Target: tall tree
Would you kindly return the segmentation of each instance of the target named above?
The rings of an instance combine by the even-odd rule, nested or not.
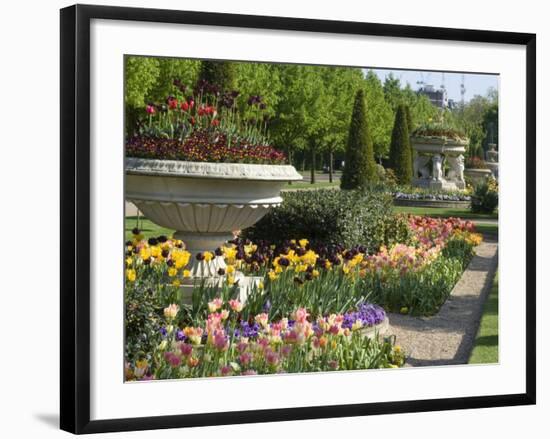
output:
[[[412,175],[412,163],[408,124],[405,105],[400,105],[397,109],[395,119],[390,148],[390,166],[394,171],[398,181],[400,184],[407,185],[411,183]]]
[[[498,134],[499,129],[498,112],[498,104],[494,103],[488,107],[483,115],[482,123],[482,127],[484,134],[483,146],[486,152],[488,149],[488,145],[492,143],[497,145],[499,137]]]
[[[146,57],[126,56],[125,59],[125,122],[127,134],[132,135],[137,126],[140,115],[144,113],[146,98],[157,82],[160,70],[158,59]]]
[[[324,87],[323,93],[325,97],[323,101],[326,124],[323,136],[320,140],[322,150],[326,152],[328,156],[329,181],[333,182],[334,164],[334,154],[344,152],[349,128],[349,122],[351,117],[352,107],[349,103],[353,101],[357,89],[363,86],[363,75],[361,69],[356,68],[336,67],[325,67],[322,72],[322,76]]]
[[[371,136],[373,141],[374,153],[379,162],[388,154],[390,140],[393,121],[393,111],[391,106],[385,98],[384,89],[380,80],[376,74],[370,69],[364,80],[367,106],[367,119]]]
[[[394,112],[396,111],[398,106],[402,103],[402,97],[401,84],[400,79],[395,77],[391,72],[385,79],[383,89],[386,102],[389,104]]]
[[[291,162],[294,152],[307,148],[306,136],[308,124],[311,119],[310,114],[315,108],[315,101],[319,92],[315,88],[318,84],[313,79],[310,71],[311,67],[298,65],[277,65],[278,75],[280,83],[280,93],[277,100],[274,116],[270,123],[270,134],[276,146],[286,151]]]
[[[345,158],[345,166],[340,185],[341,189],[353,189],[366,187],[371,183],[376,181],[377,176],[372,141],[369,132],[364,91],[360,88],[356,94],[351,120],[348,140]]]

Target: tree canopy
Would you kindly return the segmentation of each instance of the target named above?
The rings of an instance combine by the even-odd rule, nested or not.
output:
[[[151,102],[164,103],[173,90],[173,80],[177,78],[190,94],[200,78],[213,82],[223,91],[238,90],[243,96],[260,96],[265,108],[262,113],[270,142],[278,148],[285,151],[292,162],[299,160],[310,168],[328,165],[332,176],[333,162],[343,160],[348,139],[353,104],[358,90],[362,90],[365,102],[365,115],[375,159],[383,164],[388,159],[396,114],[401,105],[406,105],[407,133],[438,115],[438,110],[427,97],[414,91],[409,84],[402,84],[399,78],[391,74],[382,82],[374,71],[357,68],[244,62],[202,61],[185,59],[127,56],[125,60],[125,88],[126,128],[129,135],[145,117],[145,105]],[[481,155],[489,143],[498,143],[498,93],[491,89],[486,96],[476,96],[469,102],[446,113],[446,117],[471,138],[470,155]],[[258,116],[255,106],[247,106],[246,98],[239,109],[242,117],[252,119]]]

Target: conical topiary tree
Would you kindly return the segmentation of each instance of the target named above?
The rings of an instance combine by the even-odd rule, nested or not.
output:
[[[408,105],[404,105],[407,123],[409,134],[410,136],[414,130],[413,122],[412,117],[410,110],[410,108]]]
[[[405,109],[409,138],[410,147],[411,155],[411,169],[415,170],[413,164],[414,160],[414,151],[412,146],[412,142],[410,142],[410,138],[412,135],[414,131],[414,124],[413,122],[411,113],[409,105],[405,105]]]
[[[232,91],[235,87],[236,67],[234,63],[223,61],[202,61],[199,76],[199,80],[205,80],[209,83],[217,86],[222,91]]]
[[[369,183],[375,182],[377,177],[372,140],[369,131],[366,116],[366,107],[364,91],[360,88],[356,93],[350,126],[347,146],[345,156],[345,165],[340,185],[341,189],[354,189],[367,187]]]
[[[412,177],[412,165],[411,148],[409,134],[409,130],[406,112],[406,107],[400,104],[397,109],[392,134],[390,148],[390,167],[393,169],[399,184],[407,185],[411,183]]]

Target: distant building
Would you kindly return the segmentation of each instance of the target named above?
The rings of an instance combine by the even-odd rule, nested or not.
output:
[[[445,88],[435,89],[433,85],[425,84],[418,91],[418,93],[427,96],[431,103],[435,106],[439,108],[444,109],[449,107],[449,100],[447,96],[447,92]]]

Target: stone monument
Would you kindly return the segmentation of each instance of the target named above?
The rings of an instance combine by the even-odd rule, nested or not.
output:
[[[439,190],[465,190],[464,171],[464,156],[465,150],[468,143],[468,139],[451,138],[444,136],[418,136],[412,135],[411,142],[413,150],[413,186]]]
[[[498,167],[499,169],[498,160],[498,152],[496,149],[496,144],[492,143],[488,144],[489,149],[486,153],[487,158],[486,163],[487,168],[490,169],[493,175],[497,180],[498,178]]]

